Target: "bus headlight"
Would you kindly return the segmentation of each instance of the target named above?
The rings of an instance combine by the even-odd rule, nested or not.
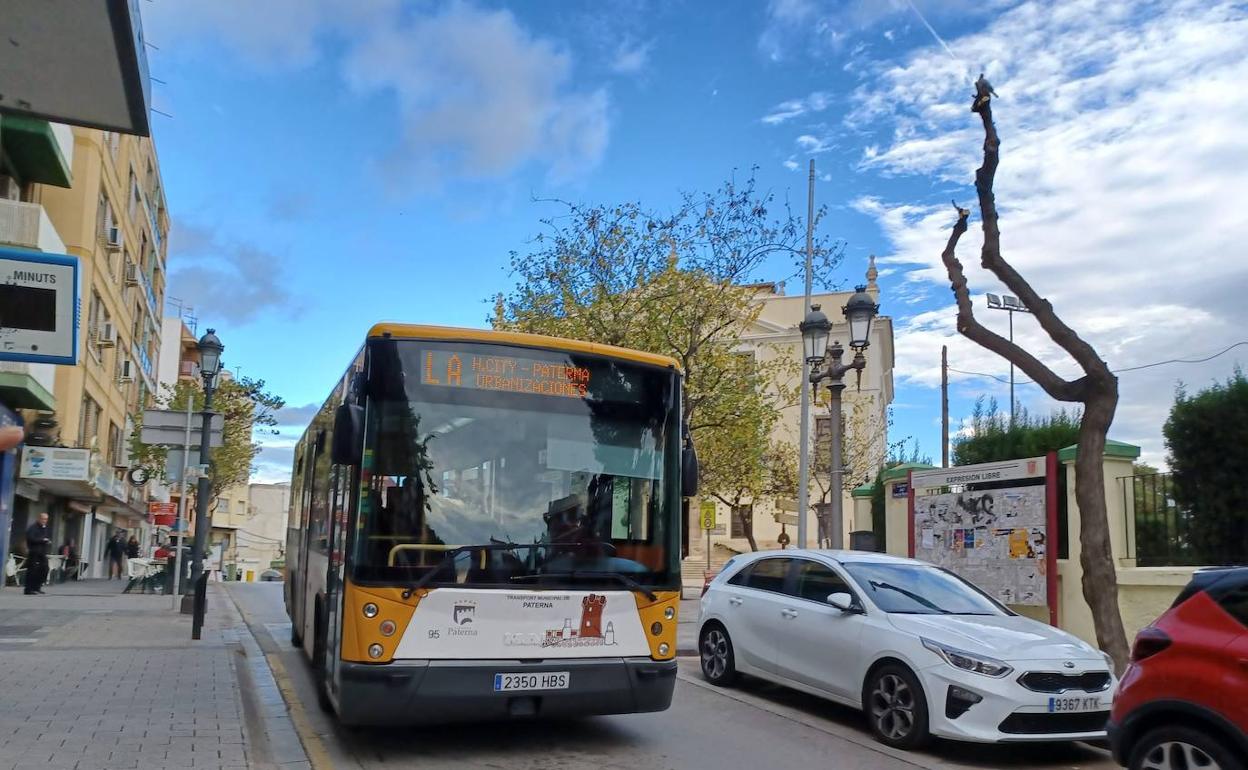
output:
[[[366,618],[374,618],[379,612],[377,605],[371,602],[365,604],[363,607],[363,613]]]
[[[675,614],[675,608],[670,606],[664,609],[664,615],[665,619],[670,620],[674,619]]]
[[[661,622],[655,621],[650,628],[652,635],[657,636],[661,635],[663,630],[663,626]]]
[[[380,625],[380,631],[382,635],[388,637],[394,634],[396,630],[396,624],[390,620],[385,620]]]
[[[368,654],[370,658],[380,658],[384,651],[382,645],[375,643],[368,648]]]

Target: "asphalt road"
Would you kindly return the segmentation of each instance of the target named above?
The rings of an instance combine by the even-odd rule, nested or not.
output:
[[[804,767],[887,770],[921,768],[1093,768],[1104,770],[1115,768],[1105,751],[1081,745],[975,746],[938,741],[928,752],[899,753],[873,742],[858,713],[818,699],[751,679],[730,690],[715,689],[701,680],[696,658],[683,658],[672,709],[664,713],[599,717],[557,722],[520,722],[398,730],[342,729],[317,708],[310,671],[303,655],[289,645],[289,625],[282,605],[281,583],[226,584],[270,662],[314,768],[556,768],[562,770],[715,768],[719,770]]]

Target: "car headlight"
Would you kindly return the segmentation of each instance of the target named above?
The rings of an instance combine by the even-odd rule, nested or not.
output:
[[[1108,653],[1101,651],[1100,653],[1104,660],[1107,666],[1108,670],[1111,674],[1115,674],[1116,670],[1116,665],[1112,657]]]
[[[1013,671],[1012,667],[1001,661],[950,647],[926,638],[921,638],[923,646],[940,656],[950,665],[959,669],[995,678],[1004,677]]]

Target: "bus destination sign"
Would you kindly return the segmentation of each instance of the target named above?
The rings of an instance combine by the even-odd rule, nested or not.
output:
[[[420,380],[422,385],[534,394],[559,397],[587,398],[591,374],[589,369],[561,362],[508,356],[487,355],[441,350],[426,350],[422,352]]]

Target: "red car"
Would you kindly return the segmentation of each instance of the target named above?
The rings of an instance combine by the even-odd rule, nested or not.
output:
[[[1137,634],[1129,664],[1114,699],[1108,731],[1115,760],[1131,770],[1248,770],[1248,567],[1199,570],[1163,616]]]

